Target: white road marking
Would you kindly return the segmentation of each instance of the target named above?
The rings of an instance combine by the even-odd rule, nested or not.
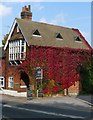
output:
[[[72,115],[68,115],[64,114],[51,112],[38,110],[33,109],[29,109],[15,106],[11,106],[11,105],[6,104],[2,106],[12,108],[16,109],[29,111],[32,112],[34,112],[44,114],[57,116],[62,117],[64,117],[75,118],[73,119],[77,118],[81,119],[85,119],[85,117],[77,116]]]

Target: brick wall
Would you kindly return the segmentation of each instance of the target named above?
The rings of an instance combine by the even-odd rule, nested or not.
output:
[[[78,95],[80,90],[80,82],[78,81],[76,82],[75,83],[75,84],[69,87],[68,91],[69,95]]]
[[[26,90],[26,88],[20,88],[21,83],[23,85],[24,84],[25,86],[25,83],[24,82],[20,80],[20,76],[18,68],[19,67],[14,65],[14,66],[9,65],[9,45],[6,50],[6,61],[5,59],[6,63],[6,67],[5,71],[6,75],[6,89],[11,90],[15,90],[19,92],[25,92]],[[8,83],[9,79],[8,81],[9,77],[13,77],[14,79],[14,87],[13,88],[9,88],[8,85]],[[27,48],[27,53],[29,50],[27,46]]]
[[[2,58],[0,60],[0,76],[4,76],[5,78],[5,60],[6,59]]]

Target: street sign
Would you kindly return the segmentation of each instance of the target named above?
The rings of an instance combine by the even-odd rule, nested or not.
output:
[[[35,76],[36,74],[36,79],[42,79],[43,77],[43,70],[39,67],[36,68]]]

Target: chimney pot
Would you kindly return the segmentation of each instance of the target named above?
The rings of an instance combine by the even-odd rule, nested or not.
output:
[[[32,12],[30,10],[30,6],[29,4],[27,8],[26,6],[22,7],[21,18],[21,19],[25,19],[32,20]]]
[[[26,10],[24,9],[26,8],[22,7],[22,12]]]
[[[30,11],[30,5],[28,5],[28,11]]]

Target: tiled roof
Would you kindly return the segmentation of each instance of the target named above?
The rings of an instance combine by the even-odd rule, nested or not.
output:
[[[53,25],[39,22],[36,22],[29,20],[22,19],[16,18],[18,24],[23,34],[23,35],[27,41],[29,45],[33,45],[46,46],[61,47],[77,48],[88,49],[90,48],[87,46],[82,38],[80,38],[81,40],[80,42],[76,41],[75,42],[75,37],[78,36],[79,36],[79,34],[73,30],[73,29],[60,26]],[[39,37],[33,36],[33,31],[36,31],[34,30],[38,30],[41,35],[41,37]],[[57,39],[56,36],[57,33],[60,33],[61,34],[63,39],[61,40]]]

